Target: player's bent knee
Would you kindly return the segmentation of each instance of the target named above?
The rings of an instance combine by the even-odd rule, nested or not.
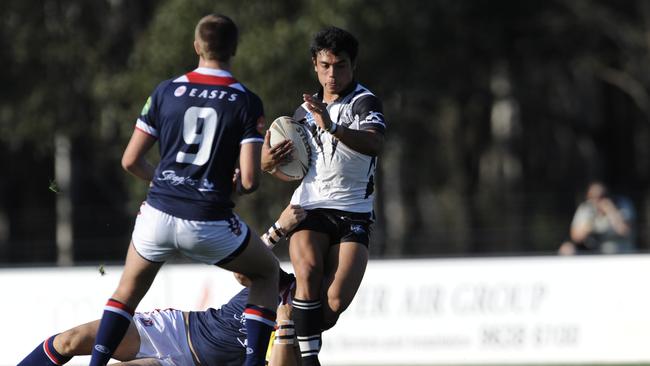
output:
[[[328,299],[328,304],[327,304],[329,312],[333,313],[336,317],[337,318],[342,313],[344,309],[342,303],[342,302],[339,298],[331,297],[331,295]]]
[[[347,308],[350,303],[345,301],[340,297],[332,293],[328,294],[327,302],[324,307],[323,312],[323,330],[327,330],[333,327],[337,323],[340,316]]]
[[[338,320],[339,316],[339,314],[327,311],[325,311],[324,314],[322,325],[322,329],[323,331],[328,330],[335,326]]]

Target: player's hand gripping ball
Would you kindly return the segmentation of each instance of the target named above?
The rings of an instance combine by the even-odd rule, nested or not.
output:
[[[294,147],[291,160],[285,163],[280,164],[277,168],[281,172],[290,178],[296,180],[302,179],[308,171],[311,164],[311,147],[309,143],[309,132],[303,124],[297,123],[291,118],[286,116],[281,116],[274,120],[269,128],[270,134],[270,145],[274,146],[283,141],[288,139],[292,141]]]

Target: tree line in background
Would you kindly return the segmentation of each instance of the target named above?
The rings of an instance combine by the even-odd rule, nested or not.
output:
[[[399,257],[553,252],[567,236],[572,214],[589,179],[602,178],[614,191],[628,195],[636,205],[639,249],[647,250],[650,179],[650,3],[642,0],[608,1],[482,1],[460,0],[408,1],[317,0],[251,1],[116,0],[91,2],[67,0],[32,2],[5,0],[0,11],[1,83],[0,98],[0,263],[55,262],[64,242],[75,262],[113,261],[123,259],[135,215],[148,187],[120,170],[120,157],[147,96],[159,82],[195,68],[197,60],[192,47],[194,24],[205,13],[218,12],[231,16],[240,26],[241,38],[233,69],[235,76],[264,99],[267,121],[291,113],[301,101],[301,93],[316,90],[308,47],[312,34],[324,25],[333,24],[352,31],[361,42],[357,78],[382,98],[389,128],[379,168],[377,218],[371,252],[375,257]],[[295,185],[264,177],[259,192],[238,200],[237,212],[258,231],[263,231],[286,204]]]

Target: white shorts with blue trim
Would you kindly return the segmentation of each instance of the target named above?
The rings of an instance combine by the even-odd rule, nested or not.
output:
[[[132,242],[139,255],[152,262],[164,262],[179,253],[186,257],[199,262],[210,264],[217,264],[228,261],[246,243],[250,231],[247,225],[236,215],[226,220],[206,221],[187,220],[175,217],[154,208],[145,202],[141,206],[132,235]]]
[[[194,365],[191,354],[190,348],[187,340],[186,329],[182,311],[170,309],[141,313],[136,313],[133,317],[133,321],[136,327],[140,337],[140,349],[135,359],[150,358],[158,359],[162,366],[183,366]]]

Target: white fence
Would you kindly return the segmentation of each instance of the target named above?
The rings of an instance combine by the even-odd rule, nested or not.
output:
[[[361,288],[352,306],[344,313],[336,327],[325,333],[321,361],[329,365],[546,364],[559,363],[615,363],[650,362],[650,293],[647,282],[650,277],[650,254],[629,256],[553,257],[371,261]],[[0,365],[14,365],[47,336],[100,316],[103,306],[119,279],[121,267],[107,267],[103,277],[95,267],[66,269],[50,268],[0,269],[0,310],[3,315],[1,338]],[[138,310],[170,307],[189,310],[217,307],[241,288],[228,272],[204,265],[167,265],[162,271]],[[73,364],[83,364],[88,358],[78,358]]]

